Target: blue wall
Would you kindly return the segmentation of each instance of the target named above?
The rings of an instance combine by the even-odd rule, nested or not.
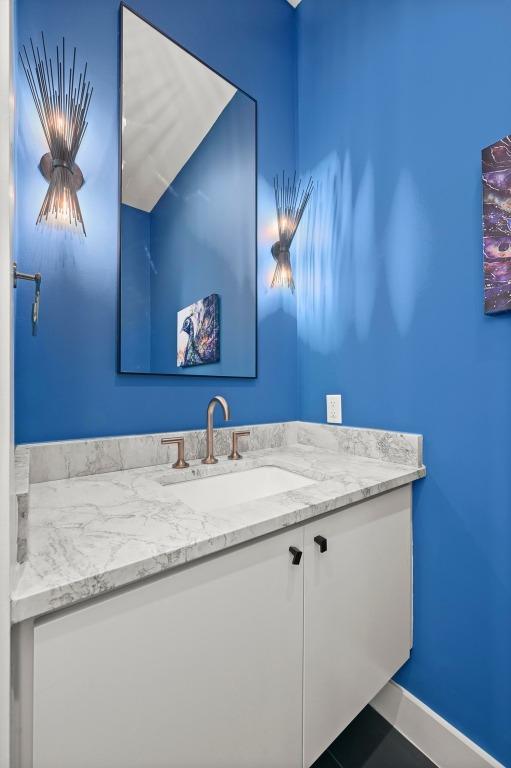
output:
[[[295,23],[294,10],[283,0],[259,0],[255,3],[236,0],[134,0],[131,6],[258,100],[258,207],[259,375],[257,380],[205,379],[197,377],[160,377],[117,374],[118,250],[118,0],[89,0],[84,6],[62,0],[16,0],[17,38],[20,44],[45,31],[48,44],[54,46],[57,36],[65,35],[68,46],[77,45],[80,60],[87,59],[94,90],[87,133],[77,159],[87,180],[79,195],[87,230],[85,240],[34,226],[47,185],[36,167],[46,147],[24,76],[15,60],[16,92],[16,188],[15,255],[21,269],[43,273],[39,336],[30,336],[30,286],[21,286],[16,295],[16,440],[20,442],[198,427],[203,425],[206,402],[216,393],[224,394],[231,404],[234,424],[296,418],[297,414],[296,331],[295,300],[287,293],[268,289],[273,261],[269,250],[274,239],[274,205],[271,183],[276,169],[295,167],[296,88]]]
[[[325,392],[342,392],[346,423],[424,433],[428,478],[417,485],[415,495],[414,651],[397,680],[506,765],[511,765],[511,436],[511,315],[483,316],[482,275],[480,150],[511,130],[511,102],[507,99],[511,5],[503,0],[304,0],[299,7],[299,154],[301,171],[312,171],[319,185],[301,241],[305,263],[298,275],[298,346],[302,417],[311,420],[323,420]]]
[[[237,92],[222,112],[205,138],[151,211],[151,255],[154,266],[151,282],[151,370],[179,373],[183,375],[221,375],[254,376],[256,372],[255,359],[255,340],[256,336],[254,255],[255,243],[255,104],[245,94]],[[177,367],[177,312],[214,292],[220,296],[220,360],[216,363],[183,369]]]

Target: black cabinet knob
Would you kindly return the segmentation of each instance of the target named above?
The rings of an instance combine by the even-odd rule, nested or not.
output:
[[[290,545],[289,550],[289,551],[292,555],[292,564],[295,565],[299,565],[301,560],[302,554],[302,553],[297,547],[291,546]]]
[[[318,535],[314,537],[314,542],[318,544],[320,549],[320,552],[323,553],[327,551],[327,539],[320,535]]]

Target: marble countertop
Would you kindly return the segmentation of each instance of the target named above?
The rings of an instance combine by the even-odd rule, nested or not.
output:
[[[30,449],[24,446],[19,446],[15,452],[15,489],[17,513],[17,561],[22,562],[26,559],[27,553],[27,532],[29,508],[29,493]]]
[[[413,481],[425,475],[425,468],[347,454],[311,445],[298,444],[252,451],[239,463],[220,459],[217,465],[206,467],[197,460],[186,470],[173,470],[167,465],[138,468],[36,483],[30,486],[30,515],[28,523],[29,554],[25,563],[18,565],[18,576],[12,596],[11,611],[13,623],[53,611],[107,592],[235,545],[301,522]],[[265,465],[277,466],[303,475],[317,481],[306,487],[237,505],[229,499],[221,510],[200,514],[184,504],[173,492],[173,485],[188,479],[244,470]]]

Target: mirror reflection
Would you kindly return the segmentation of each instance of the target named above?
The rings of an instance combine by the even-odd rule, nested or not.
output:
[[[256,375],[256,102],[126,7],[122,9],[121,203],[120,207],[121,289],[120,366],[122,372],[188,375],[252,377]]]

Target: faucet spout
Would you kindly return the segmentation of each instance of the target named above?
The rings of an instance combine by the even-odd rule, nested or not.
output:
[[[229,421],[231,417],[230,412],[230,406],[226,400],[222,395],[213,397],[208,406],[208,415],[211,408],[211,413],[213,413],[216,403],[220,404],[222,408],[225,421]]]
[[[205,464],[214,464],[218,462],[214,455],[214,440],[213,427],[214,411],[218,403],[223,409],[224,420],[229,421],[231,417],[230,412],[230,408],[225,398],[219,395],[216,395],[210,401],[207,410],[207,455],[201,462]]]

